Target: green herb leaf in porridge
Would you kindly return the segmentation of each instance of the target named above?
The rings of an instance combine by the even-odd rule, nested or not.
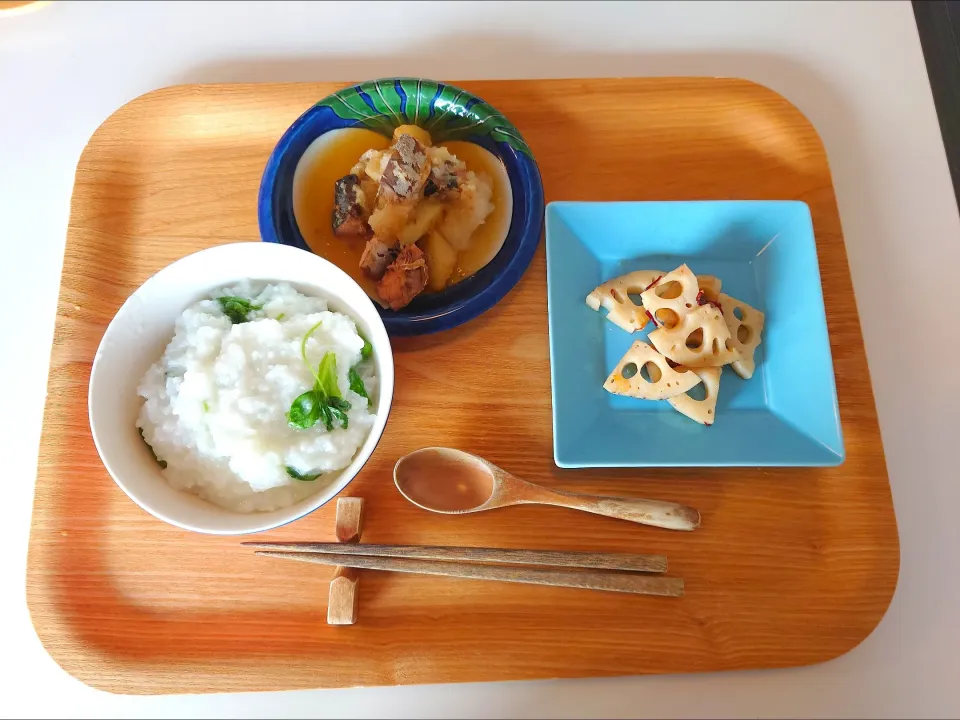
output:
[[[324,426],[328,432],[332,432],[334,419],[329,405],[325,402],[320,402],[320,418]]]
[[[312,473],[301,473],[291,466],[287,465],[285,468],[287,474],[293,479],[306,482],[314,481],[323,474],[322,472]]]
[[[311,327],[304,335],[301,342],[301,357],[304,363],[312,370],[312,366],[306,356],[306,346],[309,339],[314,333],[318,329],[323,325],[322,320]]]
[[[327,352],[324,356],[316,373],[317,389],[323,392],[327,398],[338,398],[342,396],[338,385],[337,374],[336,356],[334,352]]]
[[[142,428],[138,427],[138,431],[141,438],[150,451],[155,460],[160,466],[163,470],[167,468],[167,462],[158,458],[152,446],[146,440],[144,436],[144,432]]]
[[[294,428],[299,429],[307,429],[315,425],[321,417],[323,404],[322,399],[318,395],[315,390],[310,390],[297,397],[293,402],[287,416],[289,425]]]
[[[326,353],[322,359],[318,369],[315,372],[306,354],[307,341],[322,324],[321,320],[310,328],[305,334],[301,342],[301,356],[304,362],[310,370],[315,380],[315,388],[327,397],[341,397],[336,375],[336,354],[331,351]]]
[[[347,429],[349,421],[347,414],[351,407],[350,402],[338,397],[332,397],[327,399],[327,404],[330,410],[332,417],[339,422],[343,429]]]
[[[347,412],[351,407],[350,403],[343,399],[337,378],[336,354],[330,350],[325,354],[318,368],[314,370],[307,357],[306,350],[307,342],[313,333],[323,324],[321,320],[306,332],[301,342],[301,358],[310,371],[315,381],[313,389],[302,394],[295,399],[288,414],[288,423],[293,427],[299,429],[308,429],[320,421],[328,431],[333,431],[335,423],[340,425],[343,429],[347,429],[349,424]]]
[[[367,359],[372,356],[373,350],[372,345],[369,341],[358,329],[357,332],[361,339],[363,340],[364,344],[361,350],[361,359]]]
[[[262,309],[262,306],[253,304],[249,299],[233,296],[224,296],[216,298],[224,314],[227,315],[233,324],[241,324],[249,321],[248,315],[252,312]]]
[[[355,368],[351,368],[348,374],[350,391],[351,390],[367,400],[367,404],[369,405],[369,396],[365,388],[363,380],[357,372]]]

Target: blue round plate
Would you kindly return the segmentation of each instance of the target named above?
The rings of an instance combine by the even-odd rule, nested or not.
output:
[[[516,128],[495,108],[468,92],[448,84],[417,78],[392,78],[367,82],[340,90],[317,103],[297,119],[283,135],[268,160],[260,185],[257,216],[262,240],[309,249],[295,221],[293,207],[293,181],[295,169],[303,153],[316,138],[332,130],[361,126],[391,137],[394,128],[402,124],[416,124],[428,130],[436,141],[466,140],[484,147],[503,162],[512,186],[513,214],[505,243],[493,260],[472,276],[439,293],[422,293],[402,310],[379,309],[387,330],[393,336],[426,334],[451,328],[473,319],[500,301],[522,276],[537,249],[543,227],[544,205],[542,181],[531,151]]]

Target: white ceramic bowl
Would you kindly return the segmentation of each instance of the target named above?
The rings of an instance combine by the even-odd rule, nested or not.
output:
[[[93,363],[88,396],[89,417],[93,438],[104,465],[115,481],[134,502],[157,518],[187,530],[220,535],[246,534],[278,527],[308,514],[335,496],[356,476],[376,447],[384,429],[393,398],[394,368],[390,342],[378,311],[360,286],[338,267],[316,255],[293,247],[261,242],[242,242],[207,249],[180,259],[151,277],[127,299],[107,328]],[[301,292],[326,299],[331,309],[353,317],[373,346],[379,389],[372,399],[377,417],[369,435],[350,465],[314,495],[287,508],[270,512],[238,513],[221,508],[191,494],[173,489],[160,475],[159,467],[140,436],[135,423],[142,403],[136,388],[149,366],[158,359],[173,336],[175,322],[184,309],[216,289],[243,279],[288,282]]]

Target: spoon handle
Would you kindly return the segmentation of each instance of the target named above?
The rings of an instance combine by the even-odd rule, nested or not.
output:
[[[691,531],[700,525],[700,513],[692,507],[670,502],[642,499],[578,494],[540,488],[546,492],[533,494],[526,502],[551,505],[574,509],[651,526],[674,530]]]

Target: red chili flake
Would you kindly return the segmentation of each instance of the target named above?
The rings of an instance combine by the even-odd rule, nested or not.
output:
[[[656,325],[656,321],[654,317],[649,311],[645,310],[645,312],[649,319],[655,323]]]
[[[663,276],[661,275],[660,275],[651,282],[646,288],[646,290],[648,290],[653,287],[661,280]]]
[[[701,306],[706,305],[710,305],[716,308],[722,312],[722,308],[720,303],[710,300],[706,298],[703,290],[702,289],[698,291],[696,298],[697,303]]]
[[[616,291],[615,289],[611,289],[610,291],[611,297],[612,295],[615,299],[616,297]]]

